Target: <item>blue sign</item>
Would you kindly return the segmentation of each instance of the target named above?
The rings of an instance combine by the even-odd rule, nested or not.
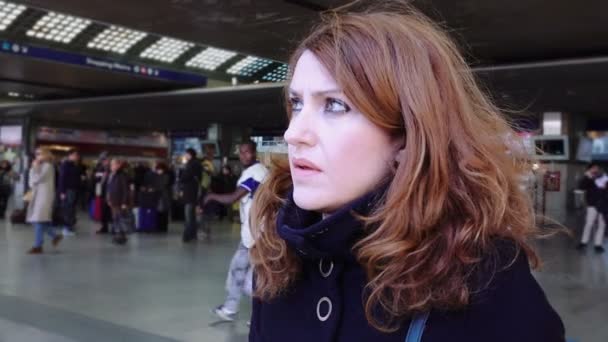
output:
[[[115,61],[103,58],[89,56],[68,52],[10,42],[11,41],[0,40],[1,44],[1,53],[7,53],[42,59],[57,62],[106,70],[109,71],[133,74],[138,76],[184,83],[206,86],[207,82],[207,78],[199,74],[180,72],[142,65]]]

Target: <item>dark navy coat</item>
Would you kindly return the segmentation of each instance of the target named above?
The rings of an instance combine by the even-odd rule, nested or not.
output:
[[[374,202],[375,194],[369,194],[324,220],[317,214],[305,211],[297,207],[291,198],[279,213],[277,221],[278,234],[299,254],[303,264],[301,276],[284,295],[269,302],[254,298],[249,342],[404,342],[410,320],[404,320],[399,330],[393,333],[383,333],[368,324],[364,311],[364,287],[367,281],[364,271],[356,261],[351,251],[353,245],[362,235],[361,224],[352,215],[352,209],[359,213],[366,213]],[[531,274],[527,258],[522,251],[510,268],[498,267],[498,272],[482,272],[472,277],[483,289],[472,296],[470,305],[464,310],[447,312],[432,309],[422,340],[424,342],[564,342],[564,328],[560,318],[548,302],[541,288]],[[513,243],[498,241],[497,246],[498,263],[507,266],[513,259],[515,248]]]

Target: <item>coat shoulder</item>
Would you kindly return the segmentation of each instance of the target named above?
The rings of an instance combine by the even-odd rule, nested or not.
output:
[[[490,341],[505,342],[509,341],[532,342],[542,341],[549,342],[564,342],[564,327],[560,317],[550,304],[544,292],[533,275],[526,254],[513,243],[508,241],[497,241],[495,254],[486,256],[472,277],[470,303],[465,309],[454,312],[432,312],[427,338],[424,342],[445,340]]]

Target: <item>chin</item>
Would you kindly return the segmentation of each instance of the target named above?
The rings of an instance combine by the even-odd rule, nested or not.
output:
[[[293,198],[295,203],[299,208],[310,211],[318,211],[322,212],[327,205],[320,200],[322,198],[327,198],[326,194],[323,194],[318,191],[316,191],[309,189],[305,189],[296,186],[294,189]]]

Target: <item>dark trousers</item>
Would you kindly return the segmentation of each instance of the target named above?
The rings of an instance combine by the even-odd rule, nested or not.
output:
[[[76,214],[77,196],[77,192],[74,190],[66,190],[65,194],[65,198],[61,201],[61,214],[62,214],[61,218],[65,227],[70,230],[73,230],[76,223]]]
[[[10,194],[8,193],[0,193],[0,218],[4,218],[8,203],[9,197],[10,199]]]
[[[85,189],[80,189],[77,193],[77,206],[81,206],[80,207],[82,211],[86,211],[91,201],[91,197],[87,192]]]
[[[168,232],[169,218],[169,211],[165,211],[163,212],[159,212],[158,215],[158,219],[159,231],[162,232]]]
[[[185,227],[183,235],[183,241],[186,242],[193,240],[197,238],[198,226],[196,218],[196,204],[185,204],[184,208],[185,214]]]
[[[107,231],[109,225],[112,221],[112,211],[105,200],[103,200],[102,203],[102,214],[101,221],[102,225],[101,229]]]

